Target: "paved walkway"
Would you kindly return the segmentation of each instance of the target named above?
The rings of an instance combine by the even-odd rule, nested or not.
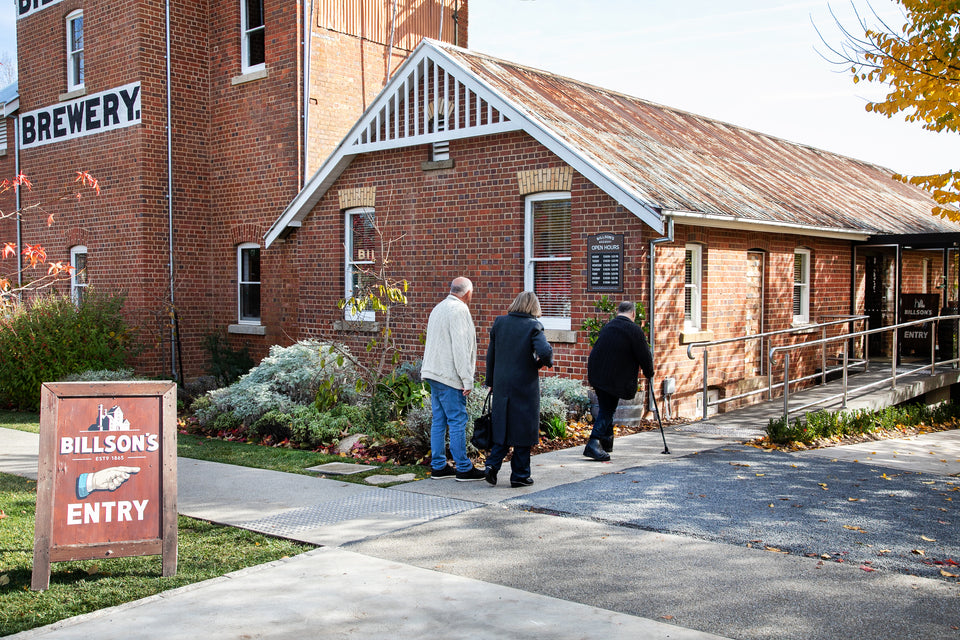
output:
[[[617,439],[612,463],[589,462],[572,449],[534,457],[535,486],[523,489],[432,479],[386,488],[180,459],[178,503],[182,514],[323,545],[314,551],[17,635],[12,638],[159,638],[204,636],[211,638],[507,637],[700,639],[709,638],[957,638],[960,624],[958,580],[941,574],[947,559],[960,561],[960,520],[952,499],[960,484],[960,431],[793,454],[764,451],[740,444],[740,438],[667,429],[671,455],[664,455],[659,431]],[[36,476],[37,436],[0,428],[0,471]]]

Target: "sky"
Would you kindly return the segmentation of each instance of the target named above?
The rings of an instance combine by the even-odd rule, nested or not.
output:
[[[817,28],[832,45],[843,41],[830,10],[851,30],[858,26],[851,5],[873,20],[866,0],[802,1],[734,0],[470,0],[470,47],[478,51],[665,105],[873,163],[907,174],[937,173],[960,167],[956,157],[960,139],[954,134],[928,132],[897,117],[890,119],[864,111],[865,104],[886,94],[883,85],[853,84],[849,70],[828,62]],[[0,7],[0,61],[5,53],[15,60],[15,2],[10,0]],[[875,12],[897,27],[904,21],[893,0],[869,0]]]
[[[849,70],[823,59],[829,53],[817,32],[835,46],[844,40],[830,9],[852,31],[858,24],[850,0],[833,1],[707,0],[474,0],[469,9],[470,47],[478,51],[654,102],[869,162],[909,175],[943,172],[960,166],[956,157],[960,139],[954,134],[928,132],[897,117],[893,120],[865,111],[867,101],[881,99],[888,92],[883,85],[854,84]],[[875,12],[889,24],[899,28],[905,21],[898,5],[890,0],[869,0]],[[865,0],[852,0],[863,16],[874,18]]]

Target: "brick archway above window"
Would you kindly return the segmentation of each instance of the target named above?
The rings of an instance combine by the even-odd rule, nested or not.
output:
[[[89,244],[88,240],[89,236],[88,230],[84,228],[74,227],[68,231],[67,238],[68,246],[71,247],[81,245],[85,246]]]
[[[247,242],[253,242],[260,243],[264,235],[265,231],[262,225],[250,223],[234,225],[230,230],[231,244],[238,245]]]
[[[540,192],[557,191],[571,191],[572,185],[572,167],[568,166],[531,170],[517,172],[517,176],[520,195],[526,195]]]
[[[343,210],[358,207],[375,207],[376,191],[376,186],[364,187],[342,189],[338,192],[339,200],[339,208]]]

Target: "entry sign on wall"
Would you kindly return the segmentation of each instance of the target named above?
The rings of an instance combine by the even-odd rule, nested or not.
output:
[[[940,293],[933,294],[901,294],[901,322],[907,322],[931,317],[937,315],[939,310]],[[931,346],[931,332],[933,328],[933,323],[926,323],[900,329],[900,354],[929,354]]]
[[[594,291],[623,292],[623,270],[624,234],[603,233],[601,234],[588,236],[589,283],[588,290]]]
[[[176,452],[176,385],[171,382],[123,382],[81,383],[45,383],[41,390],[40,440],[32,590],[44,590],[49,587],[51,562],[162,554],[162,576],[175,576],[177,565]]]

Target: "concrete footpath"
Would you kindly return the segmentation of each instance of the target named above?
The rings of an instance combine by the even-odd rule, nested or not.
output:
[[[185,515],[321,545],[308,553],[19,634],[12,638],[168,638],[204,636],[210,638],[508,637],[513,638],[861,638],[958,638],[960,588],[953,561],[960,561],[959,496],[960,433],[953,432],[792,454],[764,451],[741,444],[742,438],[678,428],[666,431],[671,453],[665,456],[659,431],[618,438],[611,463],[590,462],[573,449],[534,457],[534,486],[524,489],[431,479],[384,488],[180,458],[178,508]],[[0,429],[0,472],[36,476],[37,435]]]

